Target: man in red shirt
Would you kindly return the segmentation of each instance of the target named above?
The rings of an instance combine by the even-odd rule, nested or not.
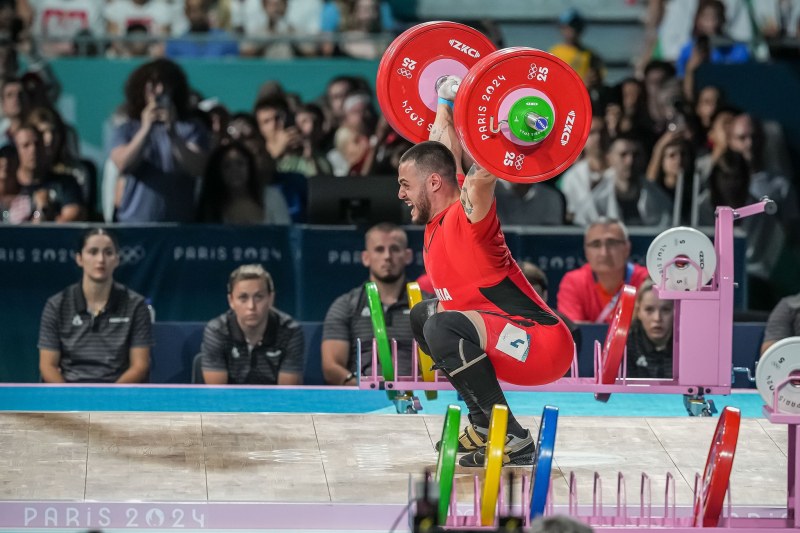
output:
[[[632,285],[638,288],[649,277],[647,268],[629,261],[631,245],[626,228],[623,223],[615,219],[600,218],[587,228],[584,238],[584,250],[587,261],[583,266],[567,273],[560,282],[557,297],[557,310],[575,322],[610,323],[618,295],[624,284]]]
[[[575,349],[569,330],[535,292],[510,254],[497,217],[494,191],[497,178],[483,169],[472,166],[460,189],[458,181],[462,149],[453,130],[452,101],[457,78],[449,77],[439,88],[440,99],[430,139],[411,148],[401,157],[398,174],[399,196],[411,209],[412,221],[426,225],[423,246],[425,266],[437,298],[421,302],[411,310],[412,329],[417,340],[461,395],[468,407],[470,423],[461,436],[459,450],[472,452],[460,459],[461,466],[483,466],[485,459],[485,442],[492,407],[496,404],[507,404],[498,379],[513,383],[533,385],[551,382],[563,376],[569,367]],[[532,463],[535,447],[531,434],[510,413],[504,463],[520,465]]]

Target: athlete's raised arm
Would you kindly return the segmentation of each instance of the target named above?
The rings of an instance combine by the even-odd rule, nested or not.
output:
[[[476,223],[483,219],[488,213],[494,200],[494,191],[496,182],[498,178],[474,163],[466,175],[464,183],[461,190],[460,200],[467,216],[471,222]]]
[[[437,83],[438,102],[436,117],[429,135],[429,140],[440,142],[449,148],[455,157],[457,174],[463,174],[463,169],[461,165],[463,150],[454,127],[453,116],[453,103],[458,86],[462,80],[455,76],[447,76]],[[460,200],[467,216],[471,222],[476,223],[483,219],[489,211],[494,200],[494,189],[497,178],[478,166],[474,164],[467,174],[461,190]]]
[[[458,86],[461,82],[460,78],[453,76],[446,76],[439,80],[437,84],[438,102],[436,116],[429,134],[429,140],[439,142],[443,144],[453,153],[456,164],[456,171],[458,175],[464,174],[461,162],[463,151],[454,127],[453,110],[453,102],[455,98],[455,93]]]

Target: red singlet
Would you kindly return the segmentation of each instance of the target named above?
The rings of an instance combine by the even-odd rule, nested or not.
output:
[[[445,310],[479,311],[486,325],[487,335],[485,349],[494,366],[499,379],[513,384],[532,385],[548,383],[560,378],[567,372],[573,357],[574,345],[570,332],[561,320],[551,311],[534,290],[511,255],[504,238],[496,212],[496,201],[482,220],[474,224],[469,221],[460,202],[455,202],[426,225],[423,249],[426,270],[432,282],[436,296]]]

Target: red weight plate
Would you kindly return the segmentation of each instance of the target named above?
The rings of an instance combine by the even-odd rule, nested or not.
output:
[[[602,354],[603,367],[600,372],[599,383],[606,384],[614,384],[624,355],[629,329],[632,321],[637,289],[633,286],[624,284],[614,310],[614,314],[606,337]],[[607,401],[610,395],[606,393],[596,393],[595,398],[601,401]]]
[[[376,89],[380,108],[390,126],[402,136],[414,143],[428,140],[428,134],[435,117],[438,98],[435,83],[442,76],[455,75],[463,78],[475,63],[495,50],[494,46],[485,35],[468,26],[452,22],[430,22],[417,25],[404,32],[393,41],[384,54],[379,65],[376,81]]]
[[[702,479],[701,494],[695,497],[694,517],[695,526],[710,527],[717,527],[729,482],[738,439],[741,416],[739,408],[725,407],[718,422],[709,452]]]
[[[469,71],[458,90],[454,108],[456,130],[465,149],[478,164],[495,175],[510,181],[527,183],[544,181],[563,172],[579,157],[588,136],[591,122],[591,104],[588,93],[581,79],[569,65],[551,54],[540,50],[516,47],[500,50],[483,58]],[[520,140],[511,133],[507,123],[508,113],[513,104],[524,97],[540,97],[552,106],[554,113],[552,130],[544,140],[536,144]]]

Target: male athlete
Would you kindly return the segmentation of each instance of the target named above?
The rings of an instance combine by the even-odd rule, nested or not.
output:
[[[497,217],[494,193],[496,177],[473,165],[459,189],[462,149],[453,128],[452,102],[459,79],[450,75],[438,88],[439,102],[435,121],[428,140],[412,147],[401,158],[398,172],[399,198],[411,207],[412,222],[426,224],[423,247],[425,266],[438,298],[421,302],[411,310],[412,329],[419,344],[432,358],[467,404],[470,422],[459,439],[459,452],[471,452],[460,459],[461,466],[483,466],[490,415],[493,405],[507,403],[498,381],[496,370],[504,381],[529,385],[549,383],[563,376],[571,364],[574,347],[571,335],[564,323],[550,310],[533,289],[510,254]],[[504,464],[523,465],[532,464],[535,448],[532,436],[509,412]]]

